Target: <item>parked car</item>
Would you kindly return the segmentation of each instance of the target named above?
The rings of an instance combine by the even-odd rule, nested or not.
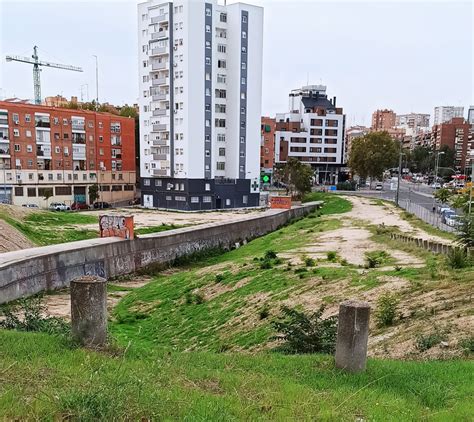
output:
[[[54,202],[55,203],[51,203],[49,207],[50,210],[59,211],[70,211],[71,208],[65,204],[64,203]]]
[[[134,198],[134,199],[129,201],[129,205],[140,205],[141,201],[140,202],[140,198]]]
[[[375,190],[379,190],[379,191],[383,190],[383,183],[379,182],[377,182],[375,186]]]
[[[104,209],[111,208],[111,205],[109,203],[105,202],[95,202],[93,205],[94,209]]]
[[[82,202],[74,202],[71,206],[71,210],[80,210],[89,209],[89,207],[86,203]]]
[[[448,210],[441,213],[441,221],[446,224],[447,224],[447,219],[449,219],[452,215],[456,215],[456,214],[454,210]]]
[[[440,214],[444,214],[446,212],[455,212],[451,208],[445,205],[438,205],[438,211]]]
[[[435,183],[432,183],[431,187],[435,189],[440,189],[441,187],[441,183],[437,182],[433,182]]]
[[[27,204],[23,204],[22,207],[31,208],[39,209],[38,208],[40,207],[36,204],[28,203]]]
[[[445,222],[448,226],[453,227],[459,227],[461,224],[462,226],[461,216],[454,214],[450,214],[445,218]]]

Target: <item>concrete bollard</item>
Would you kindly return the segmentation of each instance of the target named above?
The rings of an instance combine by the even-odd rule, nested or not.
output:
[[[350,300],[340,304],[339,313],[335,360],[336,367],[351,372],[359,372],[364,371],[366,367],[368,334],[369,330],[370,306],[367,302],[363,302]]]
[[[71,281],[71,313],[72,333],[73,339],[83,346],[95,348],[99,348],[105,345],[107,341],[107,283],[105,279],[95,276],[83,276]]]

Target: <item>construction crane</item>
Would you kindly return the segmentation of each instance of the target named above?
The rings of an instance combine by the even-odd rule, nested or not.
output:
[[[40,61],[38,55],[37,51],[38,47],[34,45],[34,52],[32,58],[10,55],[6,55],[6,61],[16,61],[31,64],[33,65],[33,72],[34,90],[35,104],[41,104],[41,90],[40,73],[41,71],[40,66],[55,68],[79,72],[83,72],[82,68],[74,66],[48,62]]]

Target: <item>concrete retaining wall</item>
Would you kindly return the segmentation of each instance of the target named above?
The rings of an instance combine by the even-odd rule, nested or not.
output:
[[[75,278],[86,275],[94,275],[109,278],[130,273],[153,264],[165,264],[183,256],[214,248],[230,249],[239,243],[261,236],[277,229],[292,219],[302,217],[319,207],[320,203],[310,203],[288,210],[271,210],[260,216],[249,217],[227,223],[209,224],[173,230],[156,234],[145,235],[133,240],[124,240],[116,238],[106,238],[89,240],[0,254],[0,304],[43,291],[66,287]]]

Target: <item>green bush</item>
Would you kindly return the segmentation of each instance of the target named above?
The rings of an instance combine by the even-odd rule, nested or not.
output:
[[[416,348],[421,352],[423,352],[437,345],[446,339],[445,334],[440,332],[437,329],[436,331],[425,335],[421,334],[417,335],[415,343]]]
[[[327,260],[333,262],[337,259],[337,253],[334,251],[330,251],[328,252],[327,253]]]
[[[355,191],[356,189],[356,182],[352,181],[347,181],[343,182],[337,183],[336,187],[339,192],[339,190],[348,191]]]
[[[265,260],[260,263],[259,268],[263,270],[270,269],[272,268],[272,264],[271,261],[267,260]]]
[[[465,354],[469,354],[474,353],[474,338],[472,335],[471,337],[465,338],[461,340],[460,340],[459,344],[463,350]]]
[[[379,328],[393,325],[396,317],[398,305],[399,301],[395,295],[396,294],[386,293],[379,297],[377,302],[377,306],[376,310],[375,315],[376,324]]]
[[[307,267],[311,267],[315,266],[316,261],[314,261],[316,260],[310,257],[305,257],[304,260],[304,262]]]
[[[264,259],[267,260],[276,259],[277,257],[277,253],[275,251],[271,250],[267,250],[264,255]]]
[[[467,254],[466,250],[462,248],[453,248],[449,253],[447,256],[447,265],[453,269],[460,269],[468,267],[470,263]]]
[[[205,299],[203,295],[199,293],[193,294],[195,293],[189,292],[188,291],[185,295],[185,303],[188,304],[201,304],[205,302]]]
[[[262,320],[267,318],[270,314],[270,310],[268,306],[269,305],[265,305],[264,307],[259,310],[259,319]]]
[[[286,353],[292,354],[315,353],[325,353],[330,354],[334,353],[337,331],[337,317],[321,318],[325,307],[321,306],[316,312],[309,314],[284,306],[282,309],[282,315],[278,321],[273,322],[273,326],[278,334],[273,338],[284,342],[277,350]]]
[[[218,283],[222,282],[223,281],[225,277],[224,278],[224,274],[216,274],[215,277],[215,282]]]
[[[13,305],[3,307],[4,320],[0,322],[0,328],[23,331],[44,332],[50,334],[67,335],[70,331],[70,325],[61,318],[45,316],[46,312],[46,308],[43,303],[43,297],[40,295],[27,298],[23,298]]]
[[[371,252],[367,252],[365,253],[366,257],[367,265],[368,268],[375,268],[387,262],[390,258],[389,254],[384,251],[373,251]]]

